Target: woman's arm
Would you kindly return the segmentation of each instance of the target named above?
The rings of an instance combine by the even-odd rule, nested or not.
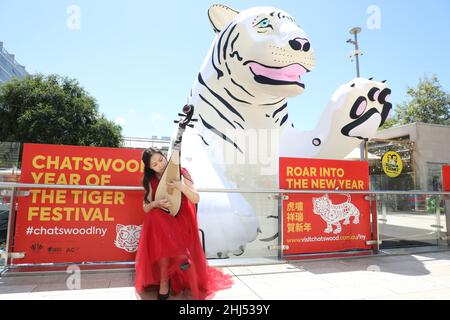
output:
[[[182,177],[184,188],[181,190],[190,201],[195,204],[199,203],[200,199],[200,198],[199,194],[195,188],[194,183],[189,180]]]
[[[147,197],[148,202],[147,204],[144,200],[143,206],[144,212],[147,213],[152,209],[155,207],[154,204],[154,202],[152,200],[152,191],[150,183],[149,184],[149,193]]]
[[[143,208],[144,212],[147,213],[151,210],[155,208],[157,203],[155,202],[157,201],[150,201],[149,203],[145,203],[144,201]]]
[[[156,200],[146,204],[145,202],[143,205],[144,212],[147,213],[153,209],[155,208],[168,209],[171,205],[169,201],[167,200]]]
[[[182,175],[182,180],[180,181],[174,181],[167,183],[168,186],[176,189],[182,192],[191,202],[195,204],[199,203],[200,199],[199,193],[196,190],[193,183],[188,179],[185,179]]]
[[[170,206],[170,202],[167,200],[162,200],[156,201],[158,200],[152,201],[152,190],[150,185],[150,191],[147,197],[147,201],[148,199],[149,203],[143,203],[143,209],[145,213],[147,213],[151,210],[155,208],[164,208],[168,209]]]

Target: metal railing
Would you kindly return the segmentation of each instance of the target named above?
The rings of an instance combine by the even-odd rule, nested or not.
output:
[[[395,195],[421,195],[442,196],[446,195],[450,196],[450,192],[424,191],[395,191],[345,190],[301,190],[279,189],[257,189],[237,188],[233,189],[213,188],[196,188],[197,192],[208,193],[245,193],[280,194],[320,194],[324,193],[333,194],[352,194]],[[88,185],[74,185],[52,184],[35,184],[27,183],[5,182],[0,182],[0,189],[6,189],[29,188],[38,189],[75,189],[98,190],[107,190],[144,191],[144,187],[130,186],[110,186]]]
[[[278,200],[278,227],[279,237],[277,249],[278,251],[278,258],[283,259],[283,237],[282,224],[283,200],[287,200],[288,194],[363,194],[369,197],[365,200],[376,201],[381,201],[381,214],[382,218],[371,222],[371,226],[377,239],[371,239],[370,241],[374,246],[374,252],[378,253],[379,246],[382,242],[379,237],[379,221],[385,220],[386,212],[386,207],[382,197],[389,195],[399,196],[400,195],[412,195],[431,196],[441,200],[445,200],[447,208],[447,215],[450,214],[450,192],[406,191],[371,191],[329,190],[296,190],[274,189],[214,189],[196,188],[199,193],[230,193],[251,194],[272,195],[273,199]],[[69,189],[121,191],[143,191],[143,187],[131,186],[114,186],[80,185],[32,184],[26,183],[4,182],[0,182],[0,196],[10,196],[7,234],[5,250],[0,254],[3,258],[3,266],[0,264],[0,274],[6,270],[12,267],[9,262],[10,258],[20,258],[21,254],[10,251],[11,245],[14,235],[13,225],[15,218],[17,196],[29,195],[29,191],[24,191],[24,189]],[[447,236],[442,236],[441,232],[442,226],[440,207],[438,202],[435,213],[436,217],[434,226],[438,237],[447,240]],[[107,262],[102,264],[122,264],[125,262]],[[448,215],[446,221],[448,225]],[[66,265],[64,264],[54,264],[57,265]]]

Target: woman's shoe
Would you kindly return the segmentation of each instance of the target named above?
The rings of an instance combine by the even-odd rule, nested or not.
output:
[[[168,299],[170,295],[170,287],[171,289],[170,284],[171,286],[170,281],[169,279],[168,286],[168,292],[166,294],[162,294],[158,292],[158,294],[157,299],[160,300],[168,300]]]
[[[164,294],[158,293],[158,295],[157,299],[160,300],[168,300],[169,296],[170,296],[170,292],[166,293],[168,294]]]

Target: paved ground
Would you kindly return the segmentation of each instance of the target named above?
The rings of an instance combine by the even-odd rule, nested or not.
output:
[[[213,298],[220,300],[246,300],[291,299],[299,300],[316,299],[387,299],[405,300],[416,299],[450,299],[450,250],[441,252],[406,255],[382,256],[332,260],[300,261],[267,265],[239,266],[223,267],[224,272],[232,275],[235,283],[232,288],[220,292]],[[67,283],[69,275],[65,273],[44,275],[6,276],[0,279],[0,300],[9,299],[49,299],[56,300],[71,299],[119,300],[156,299],[156,290],[151,290],[142,296],[136,296],[133,285],[133,271],[122,270],[97,273],[83,272],[81,276],[81,290],[69,290]],[[170,299],[190,299],[187,293]]]

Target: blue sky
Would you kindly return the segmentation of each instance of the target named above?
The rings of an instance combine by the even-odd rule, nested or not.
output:
[[[173,121],[186,98],[214,37],[207,15],[207,8],[215,2],[202,0],[188,1],[88,0],[0,0],[0,39],[11,54],[32,73],[39,72],[46,74],[55,73],[75,78],[98,101],[99,109],[108,119],[117,121],[123,126],[123,135],[129,137],[145,137],[169,135],[173,132]],[[290,101],[290,117],[298,128],[310,130],[318,120],[334,90],[355,77],[355,65],[348,57],[354,46],[345,42],[351,36],[347,31],[356,26],[363,28],[358,40],[364,54],[361,58],[361,76],[387,80],[392,90],[391,101],[395,104],[405,100],[406,86],[415,86],[424,74],[436,74],[445,90],[450,90],[450,0],[419,1],[415,0],[319,0],[313,1],[291,0],[264,1],[260,0],[229,0],[222,3],[240,10],[256,6],[274,6],[288,11],[310,36],[312,45],[316,52],[317,68],[305,76],[306,92]],[[80,29],[72,29],[67,26],[71,15],[67,9],[74,4],[80,9]],[[374,11],[367,10],[374,5],[380,10],[379,28],[368,25],[372,20]]]

